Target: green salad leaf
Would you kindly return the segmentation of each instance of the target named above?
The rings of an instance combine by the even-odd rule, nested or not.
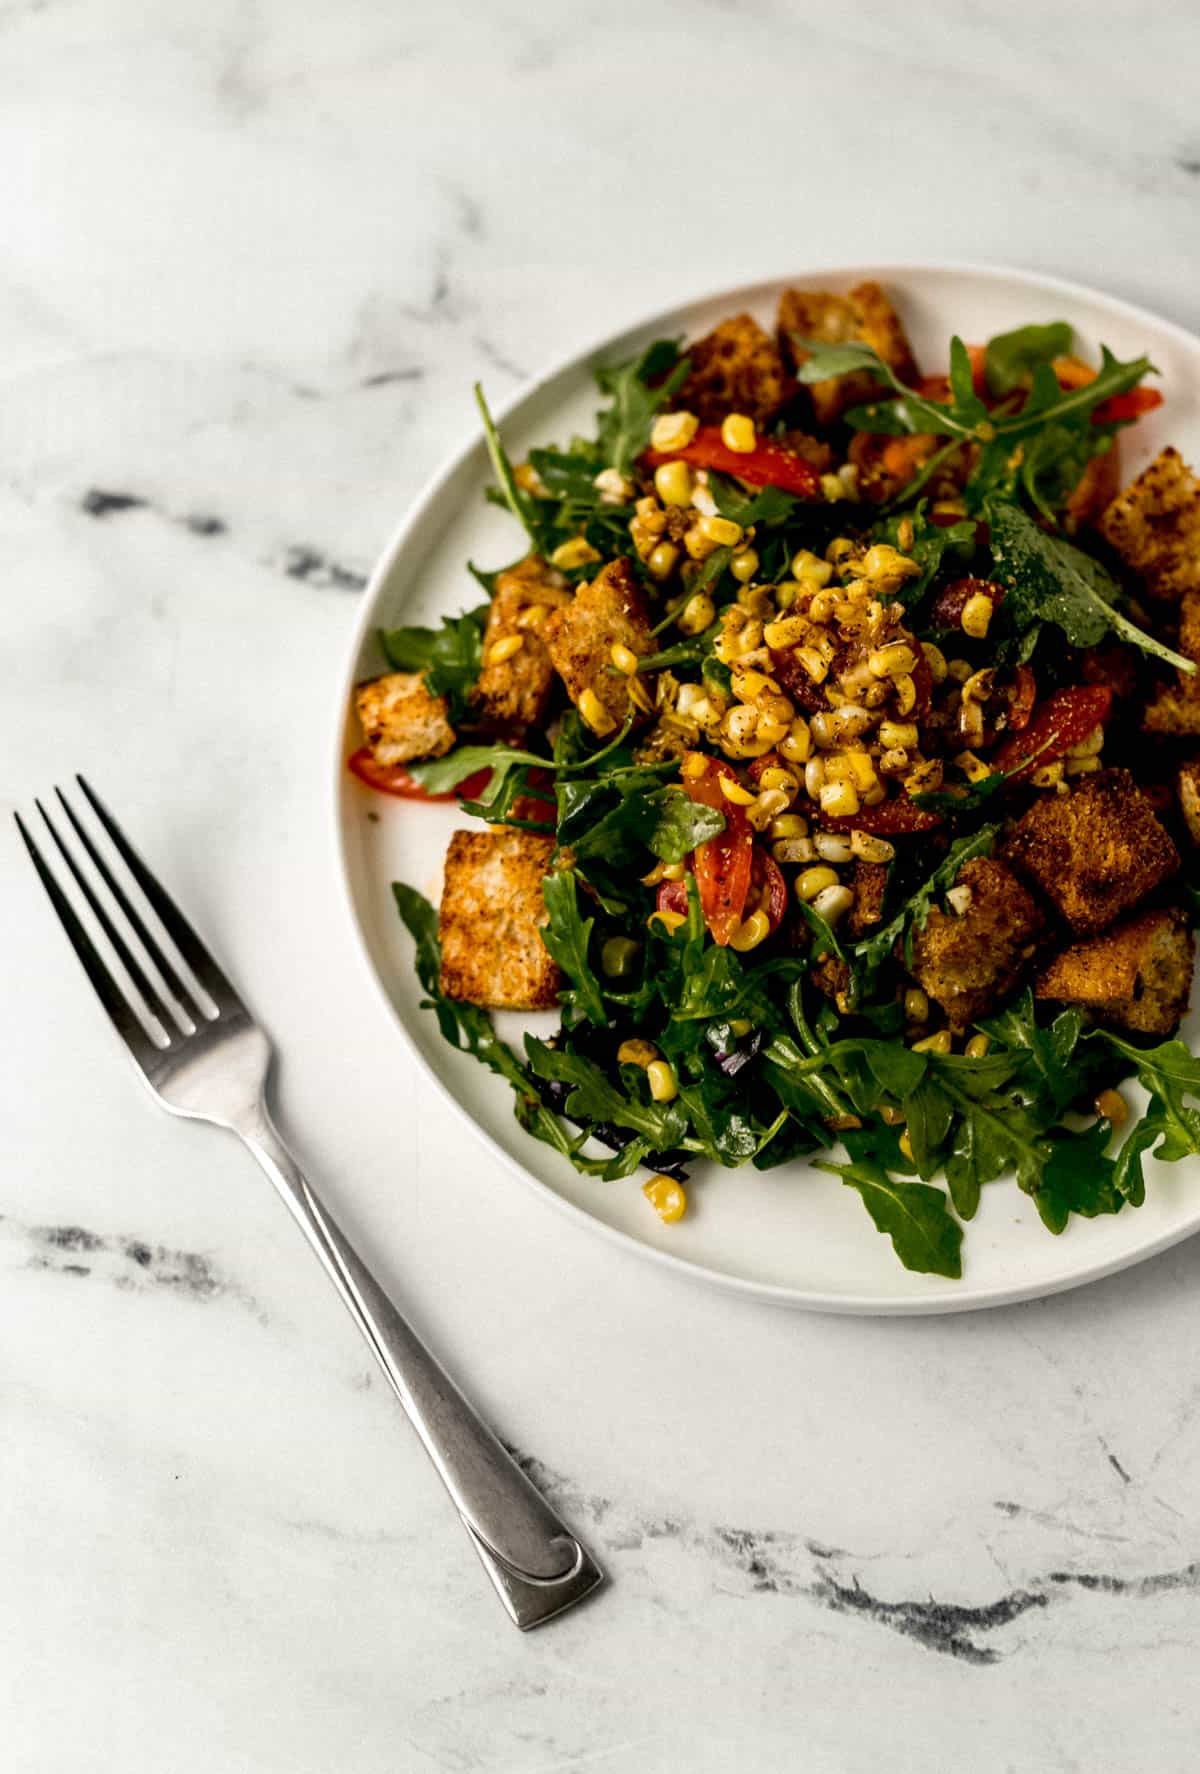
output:
[[[882,1165],[863,1159],[842,1165],[821,1160],[815,1161],[816,1167],[836,1174],[860,1196],[878,1230],[888,1236],[897,1255],[906,1269],[960,1280],[962,1229],[950,1212],[945,1192],[922,1182],[897,1182]]]
[[[1032,324],[992,337],[986,346],[985,375],[989,391],[997,399],[1010,395],[1027,384],[1036,366],[1070,354],[1073,342],[1073,329],[1067,322],[1057,321],[1039,325]]]
[[[679,341],[661,340],[653,342],[637,358],[620,365],[597,368],[596,379],[601,392],[609,398],[609,405],[598,415],[597,446],[602,464],[626,475],[648,444],[654,418],[685,380],[689,367],[688,359],[680,356]]]
[[[429,694],[445,696],[451,722],[462,719],[482,666],[483,636],[489,608],[485,605],[459,616],[444,618],[438,628],[412,626],[380,630],[379,641],[390,667],[398,671],[420,672]]]

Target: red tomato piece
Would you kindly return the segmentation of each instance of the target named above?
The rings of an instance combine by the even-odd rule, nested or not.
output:
[[[1036,699],[1036,681],[1032,671],[1026,664],[1016,667],[1013,683],[1004,693],[1008,702],[1007,722],[1009,733],[1022,732],[1028,725]]]
[[[1053,762],[1107,720],[1111,710],[1112,692],[1106,685],[1072,686],[1055,692],[1035,708],[1024,730],[1005,740],[991,758],[992,767],[1015,782],[1021,781],[1042,765]]]
[[[783,445],[768,440],[760,441],[750,453],[730,450],[722,440],[720,426],[701,426],[688,445],[681,449],[665,452],[647,450],[642,460],[652,468],[670,460],[682,460],[693,466],[714,470],[755,486],[774,486],[804,499],[822,498],[819,472],[807,460]]]
[[[918,807],[907,795],[901,794],[874,807],[863,806],[857,814],[846,816],[820,815],[820,829],[843,832],[849,832],[857,829],[871,834],[885,836],[902,835],[931,829],[943,823],[943,815],[935,811]]]
[[[686,917],[688,909],[688,892],[686,880],[679,881],[665,881],[659,884],[656,896],[656,911],[666,912]]]
[[[474,772],[457,785],[456,790],[431,795],[410,773],[404,764],[386,766],[377,763],[369,749],[363,747],[348,758],[347,767],[362,781],[376,790],[402,798],[430,802],[451,802],[461,799],[472,799],[485,788],[492,775],[490,768]]]
[[[725,831],[699,845],[694,852],[694,869],[703,915],[715,942],[725,947],[741,922],[750,886],[753,836],[743,807],[728,800],[720,788],[721,777],[736,781],[736,773],[728,763],[695,752],[686,754],[682,762],[682,787],[693,801],[718,809],[726,819]],[[696,775],[688,773],[703,766]]]
[[[935,597],[930,612],[931,625],[939,629],[952,630],[960,628],[963,610],[971,597],[981,594],[987,596],[998,609],[1006,595],[1006,587],[997,583],[969,576],[954,581],[942,588]]]
[[[1115,395],[1098,405],[1091,415],[1093,423],[1108,423],[1132,421],[1163,404],[1164,396],[1158,388],[1138,387],[1121,394]]]
[[[750,896],[756,908],[766,912],[772,936],[782,923],[788,908],[788,896],[786,882],[781,870],[769,853],[756,845],[752,852]]]

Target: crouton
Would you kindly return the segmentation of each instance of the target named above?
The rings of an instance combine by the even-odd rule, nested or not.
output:
[[[1174,1033],[1188,1005],[1194,958],[1194,944],[1185,912],[1177,906],[1150,911],[1119,924],[1098,938],[1075,945],[1056,957],[1040,974],[1034,985],[1034,996],[1090,1010],[1100,1022],[1134,1033],[1166,1037]]]
[[[445,698],[429,694],[419,673],[398,672],[387,674],[360,685],[355,692],[355,702],[367,746],[378,765],[390,766],[415,760],[441,757],[453,747],[457,735],[450,723]]]
[[[851,935],[857,940],[881,920],[885,892],[889,874],[889,865],[856,859],[851,885],[854,895],[854,902],[848,916],[848,925]]]
[[[1180,764],[1176,779],[1176,796],[1188,836],[1193,844],[1200,846],[1200,757],[1195,757]]]
[[[996,859],[979,857],[965,863],[959,873],[956,887],[970,889],[970,902],[961,913],[931,907],[924,929],[914,934],[912,974],[922,988],[942,1007],[952,1030],[959,1033],[993,1009],[1014,990],[1035,954],[1044,919],[1036,902],[1004,864]]]
[[[778,311],[778,334],[786,362],[798,368],[809,354],[795,344],[797,336],[831,344],[855,340],[869,343],[902,380],[911,382],[918,377],[912,351],[898,314],[880,284],[867,281],[844,295],[793,289],[783,292]],[[861,372],[812,384],[809,389],[816,418],[823,424],[833,423],[848,406],[871,398],[879,392],[879,384],[867,373]]]
[[[562,678],[572,702],[579,706],[588,725],[598,733],[613,732],[633,711],[629,677],[612,669],[611,653],[614,644],[622,644],[639,656],[653,651],[653,639],[644,600],[628,559],[622,557],[604,566],[592,582],[578,586],[573,599],[550,615],[540,632],[554,667]],[[589,691],[599,704],[600,720],[586,703]]]
[[[1170,682],[1162,686],[1148,702],[1143,712],[1142,725],[1146,732],[1175,737],[1200,735],[1200,671],[1191,675],[1175,670]],[[1184,594],[1180,606],[1180,623],[1177,648],[1186,657],[1200,664],[1200,591],[1189,591]]]
[[[553,837],[497,828],[481,832],[455,831],[447,853],[439,920],[441,951],[440,989],[446,996],[490,1008],[529,1010],[551,1008],[556,1004],[562,976],[543,945],[540,931],[548,919],[541,888],[554,846]]]
[[[1004,859],[1045,899],[1078,936],[1096,935],[1177,871],[1181,860],[1172,841],[1128,770],[1110,769],[1083,778],[1070,795],[1045,794],[1018,820],[1003,850]]]
[[[762,425],[774,415],[794,388],[776,344],[751,316],[745,313],[720,322],[710,333],[686,348],[690,365],[689,374],[673,399],[672,406],[693,412],[704,424],[719,424],[730,412],[743,413]]]
[[[483,665],[471,698],[473,713],[484,731],[513,743],[521,743],[530,729],[544,722],[554,680],[553,667],[539,628],[551,611],[571,601],[564,577],[534,554],[498,577],[483,639]],[[521,643],[516,651],[498,661],[490,660],[496,644],[516,638]]]
[[[1200,591],[1200,481],[1174,448],[1168,447],[1102,512],[1097,528],[1127,565],[1140,577],[1149,596],[1176,602],[1188,591]]]

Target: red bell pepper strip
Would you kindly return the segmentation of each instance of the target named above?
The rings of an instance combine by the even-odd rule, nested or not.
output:
[[[446,803],[475,798],[491,780],[492,772],[489,767],[470,774],[451,792],[432,794],[414,779],[404,764],[384,765],[378,763],[369,749],[363,746],[346,761],[348,769],[371,788],[397,797],[421,801]]]
[[[1006,739],[989,760],[992,768],[1014,782],[1026,780],[1035,770],[1058,759],[1108,719],[1112,703],[1112,692],[1106,685],[1084,685],[1056,691],[1037,706],[1024,730]]]
[[[692,801],[717,809],[725,816],[725,830],[698,845],[694,853],[694,868],[702,913],[715,942],[725,947],[741,922],[751,881],[753,835],[743,807],[725,798],[719,783],[723,776],[736,782],[736,773],[729,764],[694,752],[686,754],[682,762],[682,786]]]
[[[647,450],[642,459],[648,467],[656,467],[668,461],[681,460],[694,467],[714,470],[755,486],[773,486],[804,499],[815,500],[821,498],[820,475],[810,462],[781,444],[767,440],[760,441],[751,452],[733,451],[724,444],[719,426],[702,426],[684,448],[668,451]]]

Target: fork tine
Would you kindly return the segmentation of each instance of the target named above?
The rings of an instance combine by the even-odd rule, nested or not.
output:
[[[166,1032],[170,1033],[172,1019],[170,1013],[134,955],[40,801],[35,799],[35,804],[57,848],[98,922],[148,1008]],[[176,992],[177,1000],[186,1006],[186,1002]],[[165,974],[170,989],[174,989],[169,977]]]
[[[136,852],[115,820],[83,777],[76,775],[78,785],[179,952],[204,989],[222,1013],[244,1010],[240,998],[191,925]],[[60,793],[59,797],[78,832],[138,934],[158,964],[158,949],[145,931],[141,921],[103,863],[79,822]],[[172,976],[164,973],[170,985]]]
[[[108,970],[54,875],[47,865],[19,814],[13,814],[33,864],[70,941],[112,1022],[144,1071],[160,1057],[161,1052],[147,1034],[136,1014]]]

